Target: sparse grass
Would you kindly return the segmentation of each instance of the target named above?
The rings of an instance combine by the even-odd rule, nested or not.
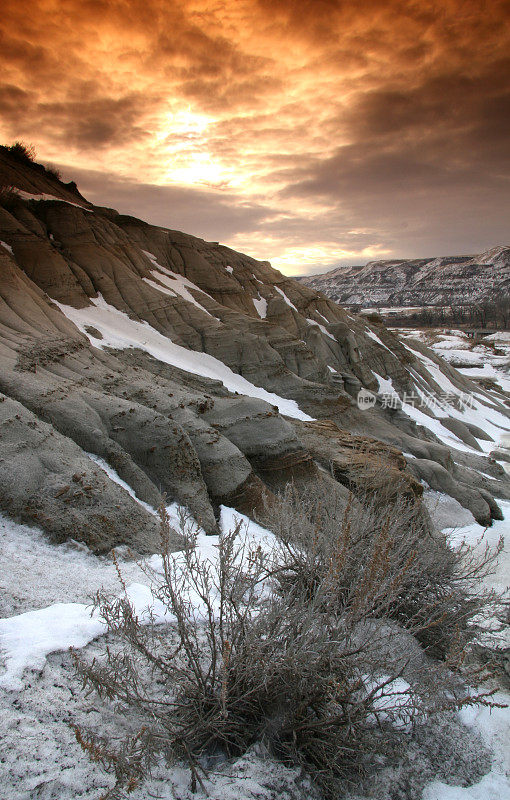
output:
[[[19,141],[17,141],[10,145],[0,145],[0,150],[4,153],[11,159],[25,165],[29,166],[33,169],[50,177],[60,182],[62,178],[60,171],[52,164],[44,165],[36,161],[37,155],[35,145]]]
[[[62,179],[62,175],[58,168],[53,165],[46,165],[45,168],[46,174],[58,181],[60,182]]]
[[[36,160],[36,150],[34,145],[25,143],[21,141],[17,141],[6,148],[10,156],[20,162],[31,164]]]

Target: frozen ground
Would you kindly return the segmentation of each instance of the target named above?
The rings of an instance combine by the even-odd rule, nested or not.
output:
[[[98,650],[103,625],[87,606],[87,597],[101,586],[117,594],[122,590],[110,558],[98,558],[76,544],[52,546],[39,531],[1,519],[0,553],[3,594],[14,597],[7,618],[0,620],[1,665],[0,686],[0,732],[2,740],[3,799],[8,800],[63,800],[97,798],[110,783],[81,751],[68,724],[72,722],[88,727],[113,725],[112,713],[90,700],[85,701],[78,684],[67,649],[70,644],[85,648],[92,657]],[[210,796],[218,800],[302,800],[315,797],[306,777],[275,762],[257,746],[236,762],[211,774],[207,786]],[[510,793],[507,744],[510,736],[509,709],[463,711],[459,717],[457,735],[472,729],[493,752],[492,769],[471,787],[451,786],[437,779],[426,786],[424,800],[508,800]],[[437,493],[428,493],[427,504],[439,522],[448,524],[453,542],[478,540],[483,532],[464,509],[462,518],[454,501]],[[136,800],[148,800],[153,797],[163,800],[191,800],[188,771],[183,768],[158,771],[151,782],[131,795]],[[120,556],[121,569],[131,598],[141,615],[151,600],[147,576],[139,565]],[[257,544],[271,546],[271,533],[247,521],[248,536]],[[508,532],[510,502],[502,504],[507,521],[497,523],[489,532],[491,544]],[[214,561],[216,538],[199,535],[198,543],[203,553]],[[494,582],[502,586],[510,565],[508,545]],[[230,527],[237,514],[230,509],[222,508],[222,528]],[[466,737],[466,748],[474,748],[470,758],[476,760],[476,742]],[[499,702],[510,701],[510,696],[499,693]],[[463,523],[461,528],[451,529],[452,520]]]

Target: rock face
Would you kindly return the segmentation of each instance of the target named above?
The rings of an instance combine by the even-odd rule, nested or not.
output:
[[[10,187],[0,197],[0,500],[3,512],[39,525],[57,541],[72,535],[100,553],[122,542],[142,551],[157,549],[157,527],[152,513],[101,470],[91,457],[103,459],[139,500],[155,508],[165,498],[186,505],[208,533],[215,532],[221,503],[252,515],[290,479],[303,489],[323,483],[346,499],[348,491],[364,492],[374,478],[373,464],[386,465],[387,485],[419,504],[422,480],[440,486],[487,523],[499,512],[494,496],[509,497],[509,482],[501,468],[475,452],[485,430],[461,418],[453,406],[443,430],[460,449],[449,447],[434,434],[437,418],[426,408],[417,421],[383,402],[388,387],[399,393],[438,394],[446,381],[455,393],[476,391],[480,407],[500,414],[503,428],[509,411],[493,394],[474,385],[421,345],[411,348],[382,326],[352,316],[323,295],[248,256],[180,232],[157,227],[88,203],[72,185],[63,184],[36,166],[14,164],[0,148],[0,174]],[[373,408],[360,411],[356,400],[359,389],[374,393]],[[475,468],[491,476],[483,485]]]
[[[2,430],[2,457],[0,463],[0,508],[24,522],[42,526],[57,543],[71,537],[79,542],[85,542],[98,553],[107,551],[120,542],[136,547],[138,551],[150,553],[158,547],[159,537],[155,518],[92,462],[70,438],[61,435],[17,402],[0,395],[0,423]],[[176,536],[172,544],[178,549],[179,541]]]
[[[298,278],[299,282],[324,294],[339,303],[348,305],[359,304],[366,306],[392,306],[461,305],[487,300],[496,295],[510,294],[510,247],[496,247],[477,255],[455,256],[410,260],[372,261],[363,266],[339,267],[326,273]]]

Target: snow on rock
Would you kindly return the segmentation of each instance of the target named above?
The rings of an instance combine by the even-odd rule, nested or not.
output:
[[[259,299],[252,298],[253,303],[256,309],[258,314],[261,319],[265,319],[267,315],[267,300],[259,295]]]
[[[472,379],[489,378],[499,385],[505,392],[510,393],[510,372],[507,365],[504,370],[498,369],[494,364],[482,363],[479,365],[474,365],[471,367],[459,367],[458,371],[462,374]],[[505,359],[506,364],[508,363],[506,357]]]
[[[88,337],[92,345],[100,349],[110,347],[115,349],[138,348],[148,353],[158,360],[197,375],[221,381],[229,391],[261,399],[278,408],[279,412],[293,418],[309,421],[313,418],[301,411],[295,401],[283,398],[251,383],[244,377],[234,372],[221,361],[206,353],[190,350],[174,343],[167,337],[159,333],[146,322],[134,321],[125,313],[106,303],[100,293],[97,298],[91,298],[92,305],[79,309],[55,302],[66,316]],[[90,325],[101,332],[103,339],[98,340],[86,330]]]
[[[322,333],[330,338],[334,341],[336,342],[336,338],[328,331],[324,325],[310,318],[307,318],[307,322],[311,325],[314,326],[319,327]]]
[[[390,352],[394,355],[393,353],[382,341],[375,333],[375,332],[368,328],[367,327],[364,331],[365,335],[366,335],[378,344]]]
[[[25,200],[46,201],[52,201],[61,202],[79,208],[84,211],[91,212],[93,210],[80,204],[72,202],[56,196],[46,193],[35,194],[24,191],[17,188],[13,191],[20,197]]]
[[[287,296],[284,291],[277,286],[274,286],[274,288],[282,297],[288,306],[290,307],[298,313],[299,313],[297,308],[296,307],[290,300]]]
[[[410,402],[405,402],[405,398],[400,398],[393,386],[391,379],[384,378],[376,372],[372,371],[379,384],[379,395],[384,395],[391,399],[398,399],[402,409],[406,414],[418,424],[429,429],[433,433],[444,443],[449,446],[453,446],[460,450],[472,452],[472,449],[467,446],[450,431],[442,425],[439,420],[434,417],[427,414],[418,407]],[[426,401],[426,396],[418,391],[418,395]]]
[[[418,340],[424,343],[438,355],[453,366],[462,374],[470,378],[490,378],[506,392],[510,392],[510,333],[503,331],[484,337],[477,344],[462,331],[454,330],[447,332],[437,330],[427,331],[418,331],[399,328],[395,330],[401,338]],[[495,345],[498,350],[494,351],[493,347],[487,345]],[[420,353],[413,351],[420,358]]]
[[[163,283],[166,289],[154,281],[144,278],[143,280],[156,289],[172,296],[178,295],[198,308],[204,313],[209,316],[213,316],[199,303],[189,289],[191,289],[213,300],[213,298],[180,273],[176,273],[159,264],[155,256],[148,251],[142,250],[153,264],[155,268],[152,273],[159,283]]]
[[[13,252],[12,247],[3,241],[0,241],[0,245],[4,247],[12,256],[13,254]]]
[[[437,395],[421,390],[419,384],[419,376],[415,371],[411,370],[416,380],[416,402],[407,402],[405,397],[400,398],[402,402],[402,410],[418,424],[429,429],[433,433],[446,445],[465,452],[478,452],[463,442],[440,422],[449,416],[482,429],[492,437],[492,441],[478,439],[480,449],[487,454],[491,452],[503,433],[510,430],[510,420],[496,407],[498,403],[483,395],[474,393],[469,395],[457,387],[433,360],[416,349],[412,347],[412,339],[422,338],[413,331],[413,335],[406,347],[421,361],[432,382],[437,385],[440,391]],[[385,394],[395,394],[391,382],[374,373],[379,382],[379,392]],[[488,364],[487,375],[498,379],[502,386],[505,379],[502,373]],[[459,369],[461,373],[468,374],[479,370]],[[427,408],[428,414],[421,409]],[[510,379],[507,380],[510,388]]]
[[[444,530],[452,544],[457,545],[464,541],[471,546],[475,546],[483,538],[483,542],[494,548],[502,536],[504,540],[504,548],[500,556],[494,573],[486,580],[487,584],[501,592],[510,589],[510,501],[498,499],[498,503],[503,514],[504,520],[493,520],[491,527],[486,529],[474,522],[461,527],[455,526]],[[510,647],[510,628],[508,632],[509,638],[508,644]]]
[[[114,469],[102,458],[92,453],[85,453],[89,458],[107,474],[109,478],[120,486],[140,505],[153,514],[157,514],[156,510],[147,503],[138,498],[130,485],[122,479]]]
[[[381,375],[374,371],[371,371],[378,381],[379,387],[379,394],[390,395],[393,397],[398,397],[398,394],[394,388],[391,379],[381,377]]]

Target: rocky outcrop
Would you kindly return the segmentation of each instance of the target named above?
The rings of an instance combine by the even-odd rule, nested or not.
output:
[[[41,526],[57,543],[69,538],[85,543],[96,553],[106,552],[120,544],[127,544],[139,552],[151,553],[158,548],[160,542],[157,520],[121,487],[115,483],[70,439],[58,433],[53,426],[43,422],[23,406],[4,395],[0,395],[0,424],[2,448],[0,460],[0,509],[22,522]],[[181,544],[176,534],[169,543],[177,550]]]
[[[139,500],[155,508],[164,498],[186,505],[207,532],[216,532],[219,506],[226,503],[248,514],[261,513],[276,492],[292,479],[299,491],[320,484],[346,501],[350,490],[361,494],[373,487],[382,472],[388,497],[400,494],[419,504],[422,480],[440,486],[486,522],[499,513],[493,496],[507,497],[509,481],[486,457],[473,453],[482,438],[476,425],[463,424],[454,413],[444,429],[472,449],[466,454],[445,446],[426,425],[419,425],[400,409],[384,403],[385,386],[401,394],[440,393],[446,380],[458,391],[474,390],[471,383],[421,345],[407,345],[382,325],[354,317],[321,294],[286,277],[265,263],[212,242],[146,223],[88,203],[75,190],[38,169],[11,163],[0,149],[0,166],[14,187],[0,203],[0,390],[9,413],[0,431],[4,510],[26,521],[35,521],[58,541],[66,535],[80,538],[99,553],[122,541],[141,551],[155,547],[155,517],[100,470],[87,454],[103,459]],[[373,409],[361,412],[356,402],[360,388],[374,393]],[[476,395],[494,408],[495,398],[478,386]]]
[[[314,422],[295,422],[301,440],[315,460],[331,473],[338,481],[360,496],[365,497],[376,494],[389,501],[398,497],[414,502],[423,495],[423,487],[406,468],[408,463],[400,450],[371,437],[351,434],[341,429],[333,422],[326,419]]]
[[[426,483],[431,489],[448,494],[470,511],[477,522],[484,527],[490,526],[492,518],[501,519],[501,510],[491,496],[482,489],[477,489],[461,481],[456,480],[445,468],[435,462],[425,459],[416,458],[409,461],[409,468],[416,477]]]

